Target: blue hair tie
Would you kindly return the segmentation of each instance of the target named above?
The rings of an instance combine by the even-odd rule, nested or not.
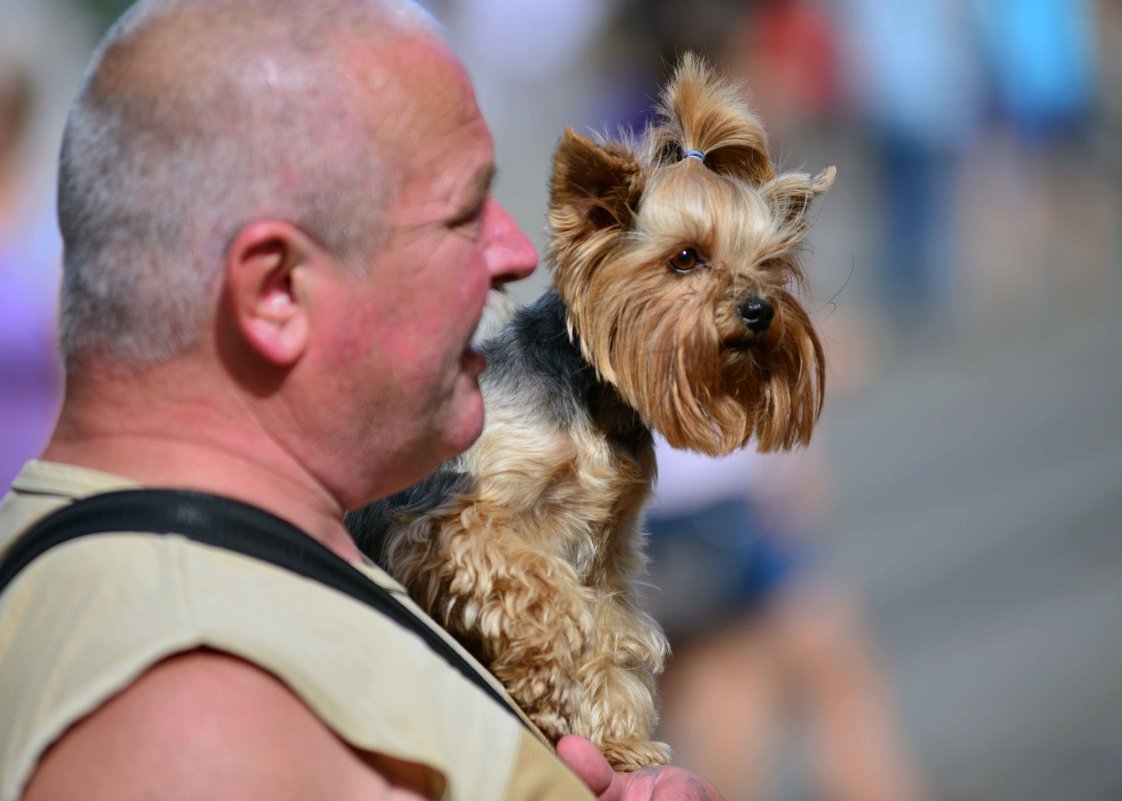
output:
[[[697,150],[690,149],[684,151],[684,156],[687,158],[692,158],[702,162],[704,161],[705,156],[704,152]]]

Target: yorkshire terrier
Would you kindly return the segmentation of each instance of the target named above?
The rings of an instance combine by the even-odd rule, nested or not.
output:
[[[491,669],[542,732],[554,742],[567,733],[581,734],[597,744],[618,771],[668,762],[669,747],[651,740],[657,717],[654,681],[669,651],[658,624],[639,607],[634,586],[644,567],[641,511],[656,472],[651,429],[659,431],[672,446],[717,455],[742,447],[754,437],[761,452],[807,444],[824,400],[824,359],[818,336],[794,293],[804,285],[798,257],[812,199],[832,185],[833,167],[817,175],[778,173],[768,154],[765,131],[733,85],[720,79],[698,58],[687,54],[661,98],[658,120],[639,138],[597,142],[566,129],[555,153],[548,215],[554,286],[535,303],[518,311],[483,348],[489,363],[481,378],[487,413],[486,429],[472,448],[411,489],[349,517],[357,543],[402,583],[414,598]]]

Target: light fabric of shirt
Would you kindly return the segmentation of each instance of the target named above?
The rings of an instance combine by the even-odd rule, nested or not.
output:
[[[352,748],[428,767],[432,799],[590,799],[588,791],[538,738],[425,646],[420,638],[347,595],[259,560],[171,535],[112,533],[77,539],[51,549],[23,570],[0,597],[0,801],[17,801],[45,749],[75,723],[129,685],[154,663],[175,654],[205,646],[243,658],[278,677]],[[136,487],[117,476],[65,465],[32,460],[25,467],[0,505],[0,557],[36,519],[82,496]],[[436,630],[440,629],[409,600],[401,586],[376,567],[358,568],[397,597]]]

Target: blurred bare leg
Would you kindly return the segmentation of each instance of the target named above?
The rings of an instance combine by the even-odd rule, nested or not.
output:
[[[925,797],[896,721],[886,680],[876,662],[875,654],[853,598],[840,590],[816,587],[791,587],[775,604],[769,619],[789,677],[797,684],[793,689],[808,719],[816,780],[823,798],[829,801],[921,801]]]
[[[728,801],[754,801],[770,797],[770,785],[775,759],[776,738],[782,719],[782,683],[773,645],[767,641],[766,631],[753,618],[747,618],[675,649],[661,684],[662,716],[660,734],[675,750],[675,762],[705,775]]]

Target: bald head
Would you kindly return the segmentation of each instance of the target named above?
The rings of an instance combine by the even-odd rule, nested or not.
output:
[[[382,213],[394,178],[383,152],[394,145],[389,124],[405,102],[387,59],[378,58],[405,40],[437,37],[436,23],[419,7],[402,0],[156,0],[139,3],[112,29],[100,47],[68,119],[60,166],[59,217],[66,250],[61,321],[62,347],[69,371],[102,362],[137,367],[165,360],[199,340],[213,314],[222,276],[223,254],[237,232],[256,219],[273,218],[294,223],[345,261],[356,260],[380,237]]]

